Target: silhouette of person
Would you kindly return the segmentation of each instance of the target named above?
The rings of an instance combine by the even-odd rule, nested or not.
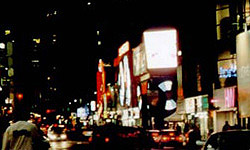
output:
[[[199,126],[195,124],[195,125],[192,126],[192,129],[189,134],[189,141],[187,147],[188,150],[197,150],[198,148],[197,144],[196,146],[196,141],[199,140],[201,140],[201,136]]]
[[[226,131],[231,129],[231,127],[228,122],[229,121],[225,121],[225,123],[222,129],[222,131]]]
[[[37,145],[37,148],[36,146],[39,142],[39,140],[42,140],[41,136],[39,133],[39,131],[36,125],[27,121],[28,120],[30,116],[30,112],[28,111],[27,110],[28,107],[24,107],[26,106],[22,104],[17,104],[14,109],[13,113],[14,117],[14,123],[12,124],[5,130],[3,138],[2,146],[2,150],[29,150],[38,149],[42,148]]]

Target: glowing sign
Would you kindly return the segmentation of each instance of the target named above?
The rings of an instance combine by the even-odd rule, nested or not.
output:
[[[173,82],[169,80],[168,80],[166,81],[165,81],[159,84],[158,86],[163,92],[170,91],[171,91]]]
[[[175,109],[177,106],[176,102],[172,99],[171,100],[167,100],[165,106],[165,110],[169,110],[167,111]]]
[[[237,77],[237,70],[236,59],[231,59],[229,60],[223,60],[218,62],[218,68],[219,78],[226,78]]]
[[[127,40],[118,50],[119,56],[123,56],[122,55],[129,51],[129,43]]]
[[[148,69],[152,69],[169,68],[173,68],[177,67],[177,32],[174,28],[170,30],[163,30],[151,31],[147,31],[143,33],[144,39],[145,48],[146,52],[147,64]]]
[[[230,108],[230,107],[234,107],[235,105],[235,87],[228,87],[230,88],[226,88],[224,89],[225,103],[225,107]]]
[[[119,92],[119,97],[120,105],[123,106],[126,104],[128,106],[130,106],[131,100],[131,80],[129,64],[128,57],[126,54],[123,59],[119,64],[119,68],[118,83],[119,87],[120,85]]]

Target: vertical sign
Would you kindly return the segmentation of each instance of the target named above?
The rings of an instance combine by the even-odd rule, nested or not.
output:
[[[238,79],[237,77],[238,85],[238,100],[240,117],[250,117],[250,43],[250,31],[245,32],[241,33],[236,37],[236,42],[237,62],[237,73]]]

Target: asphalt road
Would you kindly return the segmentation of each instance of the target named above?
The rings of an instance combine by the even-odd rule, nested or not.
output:
[[[93,150],[89,147],[89,143],[88,142],[76,141],[60,141],[56,142],[50,142],[50,146],[49,150],[84,150],[82,149],[89,150]],[[157,149],[153,148],[150,150],[186,150],[185,148],[181,148],[169,147],[165,147],[162,149]]]

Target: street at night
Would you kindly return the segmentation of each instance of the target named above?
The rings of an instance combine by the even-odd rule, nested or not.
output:
[[[250,0],[221,0],[185,1],[177,0],[173,1],[159,0],[150,1],[140,0],[76,0],[72,1],[48,0],[38,0],[33,2],[25,1],[0,1],[0,140],[0,146],[2,150],[99,150],[107,149],[112,150],[160,150],[164,149],[183,150],[250,150],[250,30]]]

